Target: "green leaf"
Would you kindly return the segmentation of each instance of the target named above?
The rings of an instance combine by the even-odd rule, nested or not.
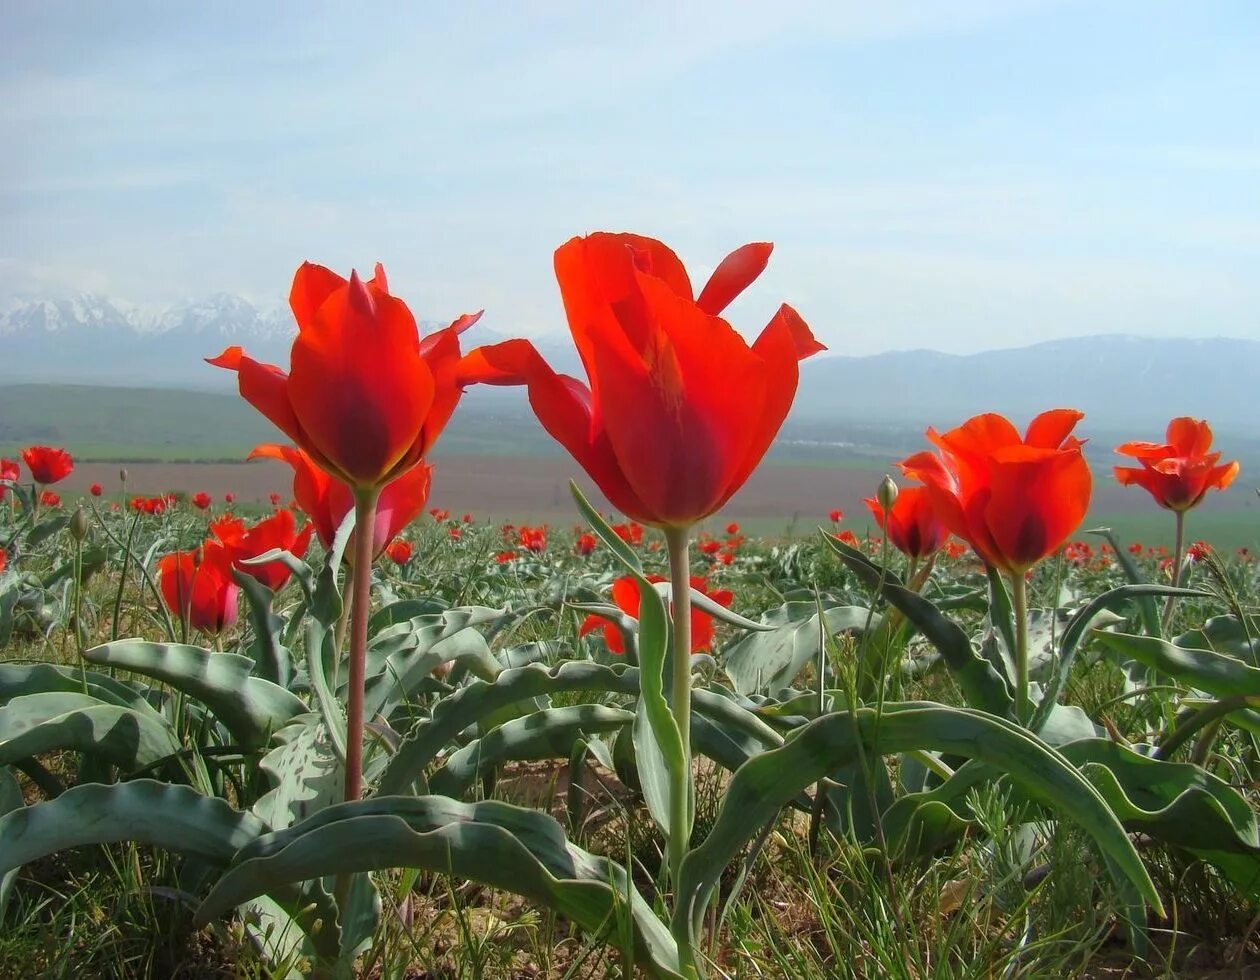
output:
[[[89,695],[66,692],[50,692],[13,697],[0,711],[0,766],[55,750],[74,750],[98,755],[127,771],[149,765],[179,751],[180,745],[169,725],[152,713],[103,702]]]
[[[642,575],[642,565],[638,555],[630,545],[623,541],[591,505],[575,482],[570,481],[570,490],[580,511],[590,524],[593,531],[613,553],[616,558],[630,571]]]
[[[254,897],[295,882],[337,874],[349,874],[396,867],[421,868],[509,891],[556,911],[585,930],[606,938],[620,927],[630,933],[638,962],[657,977],[680,978],[674,941],[620,867],[607,859],[589,854],[567,841],[559,824],[546,814],[494,801],[472,804],[431,797],[382,797],[335,805],[294,827],[261,837],[243,849],[196,913],[199,925]]]
[[[633,720],[634,713],[622,709],[595,704],[582,704],[567,707],[544,709],[508,722],[453,753],[442,767],[429,779],[432,794],[459,798],[482,774],[507,761],[567,758],[572,754],[575,743],[591,735],[618,731]]]
[[[824,716],[801,728],[783,747],[757,756],[734,774],[709,837],[689,854],[684,864],[676,916],[695,929],[722,872],[756,831],[803,789],[856,758],[857,752],[872,750],[882,754],[922,751],[948,752],[985,761],[1009,774],[1025,791],[1076,821],[1089,833],[1120,876],[1118,883],[1128,894],[1140,896],[1160,912],[1163,907],[1137,852],[1102,796],[1063,756],[1023,729],[1003,719],[981,712],[929,703],[887,704],[881,714],[872,709]]]
[[[131,708],[142,713],[148,713],[159,719],[161,715],[140,692],[125,683],[98,672],[44,663],[32,664],[0,663],[0,704],[14,697],[31,694],[57,692],[82,693],[85,680],[88,694],[103,702]]]
[[[121,640],[94,647],[83,654],[91,662],[128,670],[160,680],[204,703],[240,743],[249,746],[265,745],[271,735],[297,715],[306,711],[306,705],[292,693],[269,681],[250,675],[254,664],[249,658],[234,654],[213,652],[189,645],[152,643],[140,640]]]
[[[462,732],[493,712],[524,700],[565,691],[588,690],[637,695],[639,690],[638,669],[622,664],[607,666],[590,662],[568,661],[550,669],[539,663],[503,670],[494,682],[474,681],[436,704],[431,717],[418,723],[385,768],[378,787],[378,794],[391,795],[403,792],[440,752]]]
[[[310,723],[317,715],[310,715],[278,733],[277,737],[282,743],[261,759],[260,767],[270,777],[272,788],[252,806],[252,811],[272,830],[284,829],[341,800],[344,781],[344,772],[323,725]]]
[[[21,787],[17,778],[9,767],[0,767],[0,817],[24,807],[25,803]],[[4,922],[9,902],[18,876],[19,868],[14,867],[0,875],[0,923]]]
[[[231,575],[246,596],[253,632],[253,640],[249,648],[249,654],[254,663],[254,673],[261,678],[272,682],[287,690],[292,683],[293,667],[292,656],[280,639],[286,622],[273,611],[275,592],[252,576],[233,567]]]
[[[67,848],[124,841],[149,844],[225,867],[238,850],[267,830],[255,815],[235,810],[223,799],[204,796],[187,787],[151,780],[141,779],[119,784],[85,784],[71,788],[52,801],[41,802],[0,816],[0,874]]]
[[[454,662],[466,665],[472,673],[484,680],[492,681],[501,670],[484,636],[473,627],[496,620],[504,611],[487,607],[458,607],[435,614],[426,614],[388,627],[372,638],[368,651],[364,717],[370,718],[379,712],[386,715],[414,691],[435,668],[443,663]]]
[[[816,602],[787,602],[762,614],[762,628],[767,630],[742,637],[724,649],[722,663],[737,693],[745,695],[761,692],[775,692],[791,685],[804,666],[818,654],[819,628]],[[826,607],[824,614],[829,634],[834,636],[847,631],[862,631],[869,620],[873,629],[880,625],[883,617],[859,606],[848,606],[833,602]]]
[[[869,589],[879,589],[880,596],[897,609],[933,644],[956,679],[970,705],[1002,717],[1011,716],[1014,704],[1013,695],[1007,682],[993,666],[974,649],[966,632],[943,614],[927,599],[902,586],[894,574],[877,566],[858,551],[837,540],[834,536],[823,532],[823,540]]]
[[[1155,637],[1103,632],[1095,635],[1103,644],[1120,654],[1160,671],[1199,690],[1221,697],[1236,695],[1260,696],[1260,670],[1236,658],[1208,650],[1186,649]]]

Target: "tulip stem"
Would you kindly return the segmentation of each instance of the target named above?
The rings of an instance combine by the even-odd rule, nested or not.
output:
[[[1185,512],[1178,509],[1175,513],[1175,541],[1173,563],[1172,588],[1180,587],[1182,575],[1182,566],[1184,550],[1184,534]],[[1170,626],[1176,599],[1175,595],[1169,595],[1166,599],[1161,618],[1162,631],[1166,634]]]
[[[368,621],[369,617],[375,519],[379,490],[374,488],[367,490],[357,490],[355,496],[355,535],[352,586],[347,716],[346,756],[344,798],[347,802],[360,800],[362,792],[362,764],[364,733],[364,696]]]
[[[1014,654],[1016,677],[1016,718],[1019,724],[1027,724],[1031,716],[1029,694],[1027,585],[1024,571],[1014,570],[1010,576],[1016,647]]]
[[[672,618],[672,683],[669,690],[671,709],[680,734],[681,757],[670,774],[670,833],[668,843],[668,864],[676,902],[683,899],[678,893],[682,864],[689,847],[692,825],[691,801],[692,795],[692,768],[690,744],[691,684],[690,650],[691,646],[689,527],[667,527],[664,531],[670,568]],[[690,931],[691,915],[681,915],[675,919],[688,934],[675,936],[679,946],[680,964],[685,970],[693,969]]]

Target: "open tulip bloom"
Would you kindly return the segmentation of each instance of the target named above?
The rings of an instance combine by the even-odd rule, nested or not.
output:
[[[1116,453],[1137,459],[1139,467],[1115,467],[1116,478],[1124,486],[1138,485],[1147,490],[1159,506],[1174,511],[1176,524],[1175,552],[1172,565],[1174,587],[1181,583],[1181,561],[1184,549],[1184,519],[1186,511],[1200,504],[1209,489],[1224,490],[1233,482],[1240,470],[1239,462],[1220,463],[1221,452],[1210,452],[1213,434],[1208,422],[1187,417],[1171,419],[1166,428],[1166,443],[1128,442],[1116,448]],[[1171,613],[1174,597],[1169,595],[1164,612],[1165,626]]]
[[[530,404],[545,429],[566,448],[616,508],[639,522],[660,527],[687,527],[715,512],[740,488],[769,448],[795,398],[799,360],[824,349],[792,307],[783,304],[751,347],[719,314],[763,271],[773,246],[759,243],[742,246],[723,260],[696,299],[687,272],[675,253],[659,241],[631,234],[598,233],[570,240],[555,252],[555,268],[571,332],[590,383],[556,373],[527,340],[513,340],[473,351],[466,360],[481,382],[528,386]]]
[[[1092,480],[1079,440],[1070,434],[1083,415],[1080,411],[1061,409],[1042,413],[1033,419],[1023,437],[1004,416],[984,413],[941,435],[930,427],[926,436],[941,451],[917,453],[898,464],[906,475],[923,483],[935,514],[950,532],[969,543],[986,564],[1004,573],[1010,584],[1016,631],[1016,713],[1022,721],[1028,718],[1027,603],[1025,572],[1063,545],[1084,519],[1091,498]]]

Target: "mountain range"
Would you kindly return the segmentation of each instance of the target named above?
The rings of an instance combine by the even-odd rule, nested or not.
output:
[[[1072,406],[1085,410],[1095,428],[1135,430],[1135,437],[1157,439],[1167,418],[1183,413],[1210,419],[1218,429],[1254,436],[1260,388],[1260,341],[1236,339],[1180,339],[1095,335],[967,355],[952,355],[929,350],[897,351],[859,358],[832,352],[804,361],[793,417],[792,436],[808,443],[813,433],[825,442],[831,421],[946,428],[979,411],[996,410],[1023,420],[1047,407]],[[202,358],[239,343],[258,359],[285,365],[295,328],[287,310],[259,308],[240,296],[220,294],[153,312],[96,295],[82,294],[19,303],[0,315],[0,381],[227,390],[233,377],[205,366]],[[562,373],[583,374],[568,335],[548,334],[534,340],[543,355]],[[488,391],[478,397],[487,404],[525,405],[518,392]],[[488,344],[505,338],[478,326],[468,340]],[[423,333],[443,324],[421,323]]]

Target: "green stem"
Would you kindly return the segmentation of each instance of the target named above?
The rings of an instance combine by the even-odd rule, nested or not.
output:
[[[1012,605],[1015,622],[1015,640],[1016,648],[1014,652],[1016,676],[1016,717],[1019,724],[1027,724],[1031,716],[1029,692],[1028,637],[1027,595],[1027,583],[1023,571],[1013,571],[1010,576]]]
[[[372,570],[374,529],[379,489],[358,490],[355,495],[355,535],[352,595],[350,651],[347,699],[347,735],[344,798],[347,802],[360,800],[362,793],[362,765],[364,730],[364,698],[368,620],[370,609],[370,589]]]
[[[1184,524],[1185,512],[1178,510],[1175,514],[1175,546],[1174,550],[1172,586],[1176,588],[1180,586],[1182,575],[1182,564],[1184,549]],[[1169,595],[1166,599],[1161,619],[1162,630],[1166,635],[1169,628],[1176,599],[1176,596]]]
[[[667,842],[670,877],[676,891],[679,885],[682,864],[689,848],[692,825],[692,768],[690,742],[691,687],[690,649],[691,645],[689,527],[669,527],[664,530],[670,569],[672,617],[672,681],[669,691],[671,709],[680,734],[681,748],[680,765],[670,773],[670,819],[671,833]],[[682,925],[674,931],[683,975],[694,976],[695,970],[690,931],[691,916],[677,916],[674,921]]]

